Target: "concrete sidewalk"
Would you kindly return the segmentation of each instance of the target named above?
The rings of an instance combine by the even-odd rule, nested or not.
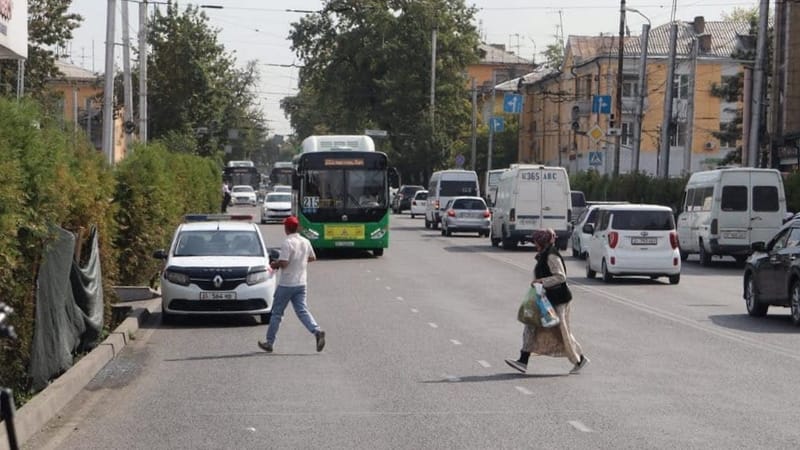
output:
[[[82,358],[65,373],[56,379],[46,388],[38,393],[20,409],[16,413],[14,422],[17,440],[20,447],[47,424],[53,418],[84,388],[105,365],[116,357],[142,325],[154,313],[160,311],[161,297],[150,298],[148,299],[121,302],[117,305],[132,307],[125,319],[102,343]],[[0,422],[0,449],[8,449],[8,439],[4,422]]]

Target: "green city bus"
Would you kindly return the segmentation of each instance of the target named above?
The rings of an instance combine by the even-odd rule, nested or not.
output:
[[[310,136],[303,141],[303,152],[294,158],[295,177],[293,185],[293,211],[299,218],[303,235],[309,239],[315,249],[334,249],[349,248],[370,250],[376,256],[381,256],[389,243],[389,186],[398,184],[397,172],[389,168],[386,154],[375,151],[374,141],[368,136],[351,136],[329,135],[325,136]]]

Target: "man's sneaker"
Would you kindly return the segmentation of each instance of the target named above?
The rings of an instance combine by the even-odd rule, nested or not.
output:
[[[588,358],[581,354],[581,358],[579,362],[574,365],[574,367],[570,370],[570,374],[575,374],[579,373],[580,370],[587,365],[590,361]]]
[[[522,373],[525,373],[527,369],[527,365],[526,364],[519,361],[515,360],[506,359],[505,361],[509,366]]]
[[[263,341],[258,341],[258,346],[263,350],[268,353],[272,353],[273,351],[273,347],[272,343]]]
[[[320,330],[315,334],[316,338],[316,348],[317,352],[321,352],[323,349],[325,345],[325,331]]]

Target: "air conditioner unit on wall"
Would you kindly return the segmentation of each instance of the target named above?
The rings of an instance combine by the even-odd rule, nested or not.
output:
[[[704,150],[713,150],[715,147],[715,143],[712,141],[706,141],[704,145]]]

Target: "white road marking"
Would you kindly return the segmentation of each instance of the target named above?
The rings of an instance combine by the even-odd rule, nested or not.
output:
[[[435,323],[429,322],[428,325],[433,328],[438,328],[438,325]]]
[[[418,309],[412,308],[410,309],[412,313],[418,313],[419,311]]]
[[[450,339],[450,342],[454,345],[461,345],[463,344],[459,341],[454,339]]]
[[[490,368],[491,366],[487,361],[483,360],[477,360],[477,363],[483,367],[486,368]]]
[[[516,389],[520,392],[525,395],[532,395],[533,393],[533,392],[523,387],[519,386],[515,386],[515,390]]]
[[[376,277],[376,281],[380,281],[381,279],[378,277]]]
[[[451,382],[460,382],[461,380],[458,376],[448,375],[446,374],[442,376],[448,381]]]
[[[391,290],[392,290],[391,286],[386,286],[386,290],[390,291]]]
[[[398,299],[396,300],[402,301],[405,299],[401,296],[395,297]]]
[[[579,421],[568,421],[569,424],[578,430],[585,433],[590,433],[594,431],[588,427],[581,422]]]
[[[255,432],[257,430],[253,427],[248,427],[244,430],[251,432]]]

